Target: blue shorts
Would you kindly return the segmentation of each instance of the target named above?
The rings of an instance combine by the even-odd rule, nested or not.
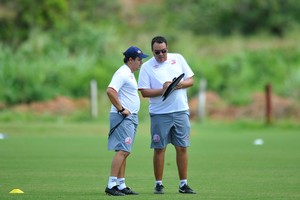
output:
[[[189,111],[180,111],[182,112],[177,112],[165,114],[150,114],[151,118],[151,148],[160,149],[164,148],[170,143],[171,143],[175,146],[186,147],[190,146],[190,130]]]
[[[135,137],[138,124],[138,118],[137,114],[132,114],[128,116],[122,121],[122,122],[114,131],[111,135],[108,140],[108,150],[131,152]],[[117,113],[110,113],[110,128],[111,128],[118,124],[123,118],[123,116]]]

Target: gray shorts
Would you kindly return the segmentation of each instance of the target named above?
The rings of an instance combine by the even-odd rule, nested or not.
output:
[[[190,146],[190,130],[189,111],[180,111],[182,112],[177,112],[165,114],[150,114],[151,118],[151,148],[155,148],[159,149],[164,148],[170,143],[171,143],[175,146],[186,147]]]
[[[111,135],[108,140],[108,150],[113,150],[117,151],[121,150],[122,151],[131,152],[135,137],[138,124],[138,118],[137,114],[132,114],[128,116],[123,120],[123,121],[114,131]],[[110,129],[119,123],[123,118],[123,116],[117,113],[110,113]]]

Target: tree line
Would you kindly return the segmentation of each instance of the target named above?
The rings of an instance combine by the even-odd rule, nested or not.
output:
[[[256,52],[248,52],[220,57],[203,58],[199,59],[199,46],[202,42],[201,37],[211,37],[224,38],[239,35],[243,37],[254,36],[261,33],[274,37],[285,38],[291,31],[297,31],[300,20],[300,1],[294,0],[228,0],[224,1],[214,0],[163,0],[150,2],[138,1],[134,8],[130,7],[133,12],[129,15],[123,12],[124,6],[119,0],[90,0],[86,1],[78,0],[0,0],[0,101],[12,104],[45,100],[62,94],[76,98],[88,95],[89,91],[88,85],[91,79],[101,80],[100,90],[104,89],[116,67],[120,65],[121,53],[127,45],[136,42],[148,51],[150,40],[153,34],[162,33],[168,38],[173,48],[180,48],[196,73],[208,79],[208,88],[226,96],[230,96],[233,102],[240,103],[240,99],[248,99],[248,91],[256,90],[267,81],[274,81],[280,94],[295,94],[296,99],[300,97],[298,89],[300,85],[299,72],[299,50],[287,48],[283,49],[263,50]],[[188,38],[184,45],[180,43],[182,37]],[[191,93],[195,94],[197,88],[193,87]],[[199,63],[206,67],[198,68]],[[152,2],[161,2],[158,4]]]

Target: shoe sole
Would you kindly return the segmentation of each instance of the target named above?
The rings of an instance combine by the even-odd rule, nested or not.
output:
[[[111,196],[127,196],[123,193],[122,193],[119,195],[114,195],[110,193],[106,192],[105,191],[106,195]]]
[[[127,195],[139,195],[139,193],[127,193],[121,192],[122,194]]]
[[[188,192],[180,191],[179,189],[179,193],[184,194],[197,194],[194,192]]]

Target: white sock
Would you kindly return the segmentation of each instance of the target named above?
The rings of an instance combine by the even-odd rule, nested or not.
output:
[[[155,185],[160,184],[158,185],[162,185],[162,180],[156,180],[155,183]]]
[[[108,186],[106,186],[110,189],[115,186],[117,185],[117,177],[111,176],[109,177]]]
[[[187,179],[182,179],[184,180],[180,180],[180,185],[179,183],[180,187],[181,187],[186,184],[187,186]]]
[[[123,190],[125,187],[126,189],[125,178],[118,178],[117,180],[118,188],[119,190]]]

